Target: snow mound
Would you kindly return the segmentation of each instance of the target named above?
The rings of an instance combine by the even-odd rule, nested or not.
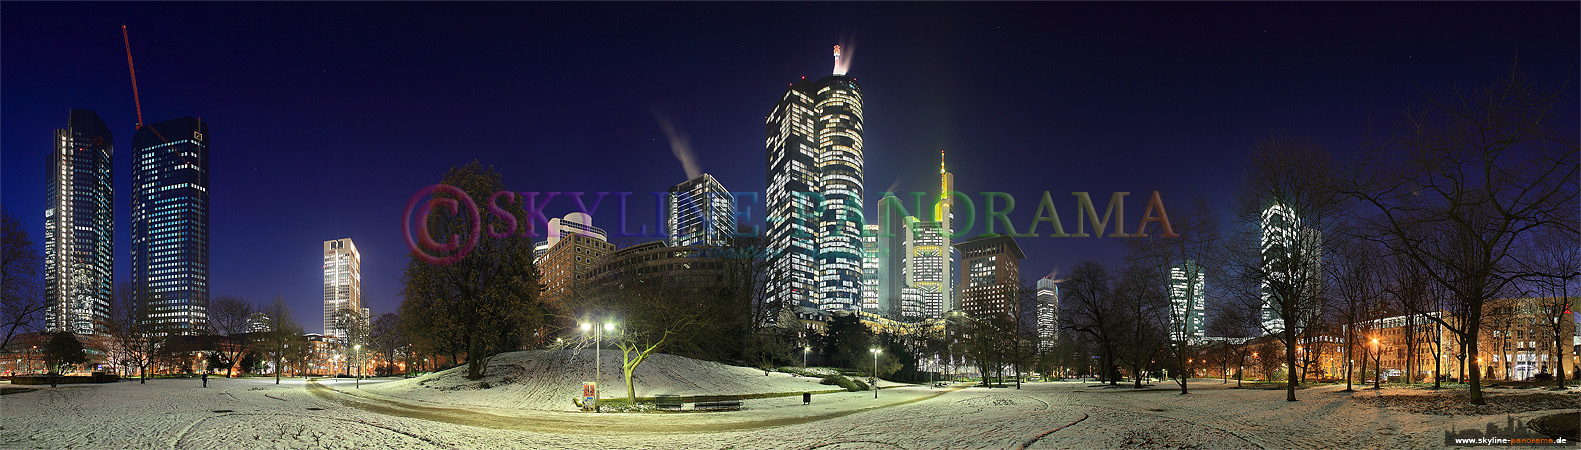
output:
[[[381,395],[425,402],[498,408],[567,411],[576,410],[572,400],[581,396],[583,382],[592,381],[595,366],[593,350],[538,350],[503,353],[489,359],[483,379],[466,380],[467,366],[462,366],[418,377],[366,386],[361,389]],[[761,369],[734,366],[671,355],[654,353],[635,370],[634,385],[637,397],[652,397],[658,395],[742,395],[823,391],[837,387],[818,384],[820,379],[773,372],[766,376]],[[619,351],[603,351],[601,357],[599,384],[602,398],[624,398],[626,394]]]

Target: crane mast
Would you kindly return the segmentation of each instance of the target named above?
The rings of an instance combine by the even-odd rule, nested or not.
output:
[[[137,122],[137,128],[140,129],[144,124],[141,113],[140,101],[135,73],[135,68],[130,48],[129,39],[127,32],[127,27],[123,24],[122,28],[123,34],[123,41],[125,45],[128,64],[134,95],[134,103],[136,107],[138,121]]]

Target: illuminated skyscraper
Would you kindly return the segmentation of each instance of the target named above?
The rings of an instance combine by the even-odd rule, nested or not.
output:
[[[811,304],[828,311],[852,311],[861,307],[863,205],[862,98],[860,86],[843,72],[843,65],[836,47],[837,73],[812,82],[804,80],[789,86],[766,120],[768,237],[771,247],[779,251],[770,255],[770,266],[778,278],[770,292],[789,305]]]
[[[209,269],[208,136],[207,125],[194,117],[184,117],[143,126],[135,133],[133,142],[135,153],[131,206],[132,280],[135,290],[149,296],[151,323],[160,333],[191,334],[204,332],[208,324]]]
[[[366,309],[363,304],[363,299],[360,271],[360,254],[350,238],[323,241],[323,334],[343,339],[347,337],[341,322],[345,320],[366,320]]]
[[[1038,349],[1043,350],[1051,349],[1058,343],[1058,330],[1059,302],[1058,281],[1047,276],[1038,280],[1036,284],[1037,332],[1039,338]]]
[[[1018,322],[1034,321],[1035,317],[1017,316],[1015,307],[1020,306],[1020,292],[1019,261],[1026,258],[1012,237],[996,234],[987,234],[954,244],[963,254],[961,268],[963,284],[960,289],[960,310],[972,318],[987,318],[1005,314]],[[1023,326],[1032,327],[1035,323],[1024,323]]]
[[[704,173],[692,179],[669,188],[666,206],[666,221],[669,247],[700,245],[726,246],[730,243],[730,234],[737,232],[734,211],[734,199],[726,189],[711,175]]]
[[[944,246],[948,238],[942,231],[938,222],[926,222],[918,220],[914,217],[907,217],[905,222],[906,246],[906,285],[917,290],[920,297],[922,318],[936,318],[949,311],[945,306],[947,302],[947,293],[944,286],[949,283],[948,265],[949,249]]]
[[[1264,331],[1270,334],[1281,333],[1286,324],[1279,311],[1279,304],[1294,301],[1299,308],[1295,312],[1296,326],[1301,327],[1310,319],[1315,319],[1318,313],[1316,301],[1299,301],[1303,299],[1315,299],[1321,292],[1321,233],[1315,229],[1303,227],[1295,209],[1281,202],[1270,202],[1262,214],[1261,245],[1265,273],[1261,285],[1262,307],[1260,317]],[[1283,298],[1286,296],[1299,296],[1300,298]]]
[[[940,270],[942,271],[940,295],[936,309],[939,315],[959,308],[955,301],[954,268],[955,256],[952,250],[951,239],[954,232],[953,227],[953,174],[947,171],[944,160],[945,153],[941,148],[939,169],[941,190],[939,200],[935,208],[934,220],[938,225],[943,252]]]
[[[46,327],[49,332],[67,331],[77,334],[93,334],[101,332],[108,315],[112,292],[113,268],[113,135],[93,111],[72,108],[69,114],[67,128],[55,130],[54,150],[50,154],[47,167],[45,223],[45,264],[47,309]]]
[[[880,282],[880,267],[882,263],[880,256],[879,243],[880,226],[876,224],[866,224],[862,235],[863,251],[862,267],[863,271],[861,296],[862,300],[861,309],[888,317],[886,313],[881,311],[879,294]]]
[[[1168,287],[1171,303],[1171,340],[1178,341],[1203,338],[1205,334],[1204,324],[1205,316],[1205,274],[1196,261],[1188,260],[1184,264],[1171,267]]]

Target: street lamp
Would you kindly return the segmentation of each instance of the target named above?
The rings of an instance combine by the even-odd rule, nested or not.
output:
[[[1372,342],[1374,348],[1375,370],[1374,385],[1376,390],[1381,382],[1382,371],[1381,373],[1381,354],[1379,354],[1379,340],[1373,337]]]
[[[581,329],[585,332],[592,331],[595,336],[595,358],[594,397],[593,410],[597,413],[601,391],[598,386],[600,380],[601,370],[601,335],[605,332],[610,332],[614,330],[615,326],[615,322],[604,322],[601,330],[590,322],[582,322]]]
[[[353,359],[356,360],[357,368],[357,372],[354,378],[356,381],[356,387],[360,389],[360,379],[361,373],[363,368],[360,359],[360,344],[356,344],[354,347]]]
[[[874,360],[873,378],[873,387],[875,394],[875,399],[878,398],[877,372],[877,368],[878,356],[883,350],[876,348],[874,348],[869,350],[873,355]]]
[[[810,346],[804,346],[804,361],[803,368],[806,368],[808,365],[807,359],[810,351]]]

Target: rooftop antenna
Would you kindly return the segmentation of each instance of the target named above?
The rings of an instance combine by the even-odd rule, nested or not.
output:
[[[127,27],[124,23],[122,27],[123,35],[123,41],[125,45],[130,75],[134,93],[134,103],[136,107],[137,115],[137,128],[140,129],[144,124],[141,113],[140,102],[135,74],[135,68],[130,48],[129,39],[127,31]]]
[[[835,62],[835,67],[833,73],[836,75],[844,75],[845,73],[841,66],[841,62],[840,58],[841,54],[841,49],[839,45],[835,45],[833,49],[833,54]]]

